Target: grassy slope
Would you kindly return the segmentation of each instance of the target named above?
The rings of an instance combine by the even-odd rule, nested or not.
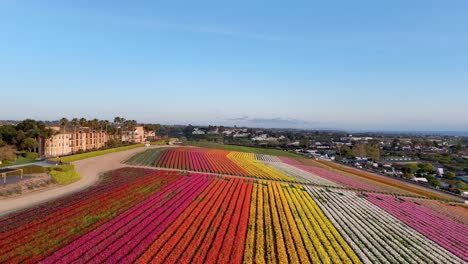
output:
[[[49,173],[49,174],[54,181],[55,182],[61,185],[66,185],[74,182],[80,179],[80,175],[76,171],[73,165],[60,165],[62,166],[49,167],[50,172]]]
[[[99,156],[111,153],[132,149],[145,146],[142,144],[136,144],[138,145],[133,145],[103,150],[101,150],[90,152],[73,155],[59,158],[55,158],[51,160],[53,161],[57,161],[57,163],[60,159],[62,162],[71,162],[83,159]]]
[[[23,157],[19,156],[16,160],[16,161],[9,162],[5,162],[2,164],[0,164],[0,168],[2,167],[18,165],[30,163],[35,161],[34,159],[30,159]]]
[[[233,151],[246,152],[261,154],[269,155],[280,156],[295,158],[302,158],[304,157],[294,153],[273,149],[268,149],[249,147],[242,146],[228,145],[221,144],[209,142],[189,141],[186,143],[193,146],[208,148],[220,149]]]
[[[154,166],[155,162],[158,158],[161,152],[165,150],[167,150],[167,148],[157,148],[155,149],[149,149],[143,152],[138,153],[128,159],[125,163],[130,165],[147,166]]]

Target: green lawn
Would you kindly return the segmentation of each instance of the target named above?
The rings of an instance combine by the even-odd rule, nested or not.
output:
[[[0,168],[3,167],[9,166],[20,165],[30,163],[36,161],[33,159],[31,159],[20,156],[15,160],[17,161],[7,161],[0,164]]]
[[[228,145],[221,144],[209,142],[197,141],[187,141],[186,143],[193,146],[208,148],[220,149],[233,151],[246,152],[252,153],[269,155],[280,156],[295,158],[304,158],[303,156],[290,152],[280,150],[249,147],[242,146]]]
[[[84,159],[103,155],[116,152],[128,150],[136,148],[142,147],[145,145],[141,144],[136,144],[138,145],[133,145],[103,150],[101,150],[90,152],[78,154],[74,155],[50,159],[53,161],[57,161],[57,162],[61,160],[63,162],[71,162]]]

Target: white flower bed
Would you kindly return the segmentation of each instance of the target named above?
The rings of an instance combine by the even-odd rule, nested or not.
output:
[[[318,187],[306,187],[308,191],[327,216],[337,228],[351,246],[360,257],[364,263],[465,263],[461,259],[422,235],[385,211],[365,199],[354,192],[338,190],[328,191]]]
[[[322,185],[331,186],[341,187],[341,186],[333,182],[328,180],[321,177],[305,171],[288,164],[281,162],[272,162],[262,161],[264,164],[274,168],[275,169],[296,179],[301,182],[309,182],[314,184],[318,184]]]
[[[259,161],[277,162],[282,162],[279,157],[270,155],[259,154],[255,154],[255,159]]]

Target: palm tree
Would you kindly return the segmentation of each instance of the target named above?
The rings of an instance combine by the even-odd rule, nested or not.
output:
[[[70,122],[74,128],[74,132],[76,133],[76,129],[79,124],[79,122],[78,118],[73,118]]]
[[[80,117],[79,124],[82,128],[83,127],[86,126],[88,122],[87,121],[86,119],[82,117],[81,119]]]
[[[114,124],[120,124],[122,120],[122,118],[120,117],[115,117],[114,120]]]
[[[108,121],[106,120],[101,120],[98,122],[100,129],[101,133],[103,131],[103,127],[107,127],[106,121],[107,123]]]
[[[67,118],[63,117],[64,118],[61,118],[59,122],[60,126],[64,127],[63,128],[63,133],[65,133],[65,130],[68,123],[69,122]]]
[[[155,124],[154,127],[156,134],[156,136],[159,136],[159,133],[161,126],[160,124]]]
[[[90,127],[94,130],[96,130],[99,125],[99,120],[95,118],[93,119],[88,123],[90,123]]]

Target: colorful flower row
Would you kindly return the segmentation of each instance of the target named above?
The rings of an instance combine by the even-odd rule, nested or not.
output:
[[[168,186],[148,199],[111,221],[75,241],[57,252],[52,256],[44,261],[44,263],[70,262],[75,261],[82,263],[86,262],[97,263],[101,263],[106,261],[126,263],[131,263],[151,244],[153,240],[161,234],[210,182],[212,180],[200,175],[192,175],[184,181],[178,181]]]
[[[359,258],[308,194],[301,187],[276,183],[262,182],[254,185],[249,223],[249,231],[247,235],[246,249],[244,259],[244,263],[285,263],[289,262],[296,263],[360,263]]]
[[[388,190],[393,188],[393,192],[410,194],[415,195],[423,196],[425,197],[446,200],[450,199],[443,195],[425,188],[401,182],[396,179],[391,178],[379,175],[373,174],[360,170],[342,165],[333,162],[325,161],[311,161],[317,164],[323,166],[328,170],[330,170],[351,176],[359,178],[363,180],[367,180],[371,184],[375,186],[385,186],[384,188]]]
[[[35,262],[45,257],[65,245],[71,242],[129,209],[160,190],[165,186],[174,182],[183,177],[177,172],[168,172],[158,171],[148,174],[145,170],[137,169],[129,169],[129,171],[137,174],[140,172],[146,175],[143,177],[136,177],[137,179],[126,184],[122,185],[101,193],[96,193],[92,196],[88,196],[86,191],[81,193],[89,198],[55,211],[43,217],[31,221],[1,234],[0,245],[2,252],[0,255],[0,262],[19,262],[30,261]],[[66,204],[67,198],[58,200]],[[100,184],[107,184],[107,181]]]
[[[365,198],[371,194],[360,194],[350,191],[333,191],[315,187],[306,187],[308,191],[334,225],[340,232],[358,255],[363,262],[368,263],[460,263],[462,260],[424,236],[408,226],[406,224],[370,202]]]
[[[244,239],[246,231],[252,186],[251,180],[217,178],[175,221],[138,259],[137,263],[153,262],[158,263],[241,263],[244,246]]]
[[[330,181],[340,185],[352,188],[371,191],[378,191],[382,192],[386,190],[381,188],[374,185],[368,184],[352,177],[348,177],[337,173],[326,170],[322,168],[312,166],[304,165],[293,159],[281,157],[281,160],[285,163],[293,166],[302,170]]]
[[[464,225],[468,227],[468,211],[465,205],[461,204],[449,203],[435,200],[415,199],[405,198],[411,200],[417,204],[419,204],[431,209],[432,210]]]
[[[44,204],[0,217],[0,234],[24,224],[29,223],[37,219],[41,219],[59,210],[66,208],[102,193],[107,192],[119,186],[122,186],[154,172],[154,170],[148,169],[133,169],[124,168],[115,170],[104,175],[100,184],[96,185],[83,192],[78,192],[70,195],[63,198],[44,203]]]
[[[281,159],[279,157],[270,155],[260,154],[254,154],[256,160],[260,161],[275,162],[281,162]]]
[[[425,207],[415,203],[401,198],[396,198],[391,196],[374,194],[369,194],[366,199],[383,209],[409,226],[410,226],[449,251],[463,259],[464,261],[468,261],[468,226],[464,225],[437,213]]]
[[[220,150],[201,148],[196,148],[180,147],[182,148],[169,149],[164,151],[157,155],[151,152],[146,153],[152,157],[157,157],[153,164],[156,167],[214,173],[226,175],[248,176],[263,179],[269,179],[295,182],[296,179],[258,161],[257,158],[274,161],[278,161],[279,158],[272,156],[249,153]],[[138,161],[145,161],[139,165],[144,165],[148,163],[148,158],[140,157],[130,159],[132,165],[138,165]]]
[[[264,164],[269,166],[281,172],[294,178],[298,181],[302,183],[311,183],[319,185],[330,186],[341,186],[335,183],[334,182],[306,171],[289,164],[281,162],[271,162],[263,161]]]
[[[66,197],[50,203],[51,208],[48,214],[43,214],[37,209],[30,209],[0,218],[9,226],[0,235],[0,262],[16,263],[25,262],[62,263],[67,262],[88,263],[325,263],[463,263],[467,261],[467,228],[463,212],[449,205],[444,209],[431,209],[425,200],[355,192],[347,190],[331,190],[324,187],[315,187],[264,181],[255,181],[246,178],[166,171],[129,168],[114,171],[97,186],[81,193],[72,195],[78,201],[73,201]],[[267,164],[274,163],[277,168],[298,178],[319,177],[297,168],[303,165],[292,162],[288,165],[279,162],[263,161]],[[255,164],[266,173],[270,167],[258,161],[255,156],[230,152],[222,154],[214,152],[209,155],[233,155],[229,159]],[[27,216],[30,221],[16,225],[11,220],[13,216]],[[447,217],[457,212],[456,218]],[[196,152],[187,151],[189,156]],[[38,206],[44,210],[48,207]]]
[[[261,162],[256,160],[254,153],[235,152],[231,152],[226,156],[239,166],[243,168],[250,176],[261,179],[266,179],[283,181],[296,182],[297,180],[271,167],[266,165]]]
[[[156,167],[170,168],[215,173],[246,176],[248,175],[242,168],[238,166],[226,157],[228,151],[197,148],[178,148],[164,151],[155,162]]]

